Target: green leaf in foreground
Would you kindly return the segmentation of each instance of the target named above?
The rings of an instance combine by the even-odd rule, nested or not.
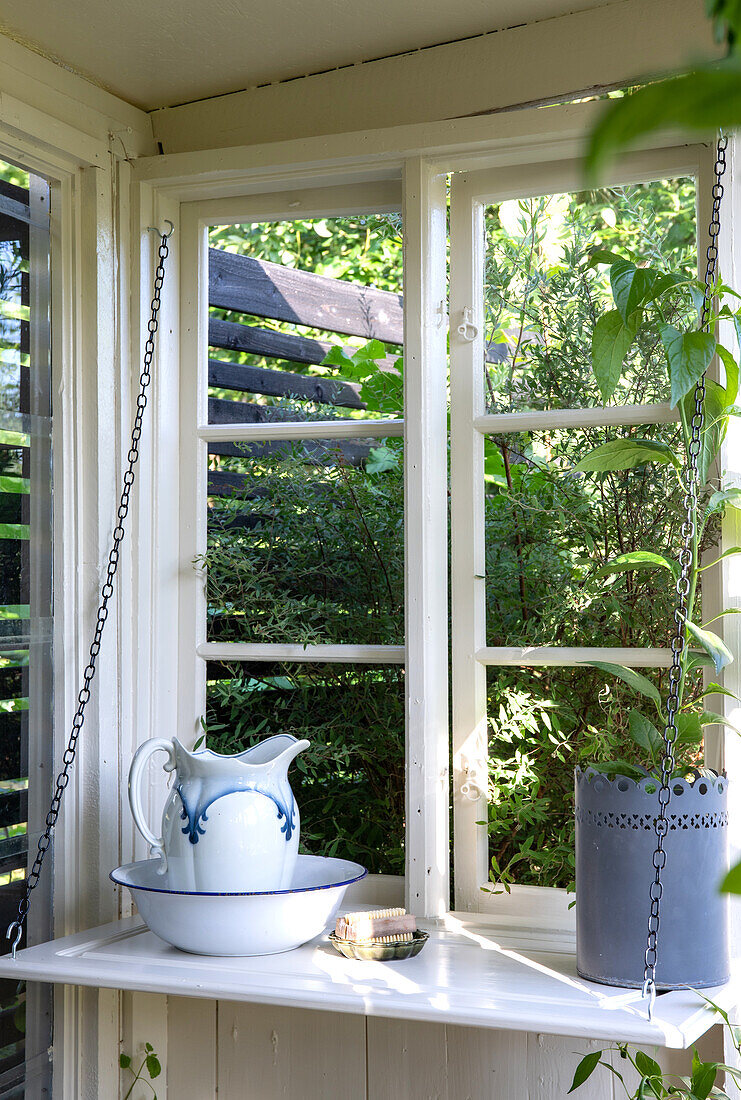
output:
[[[741,736],[741,731],[736,725],[731,722],[723,715],[719,713],[705,710],[700,717],[700,721],[702,725],[717,724],[722,725],[732,730]]]
[[[592,369],[600,391],[603,402],[607,402],[615,392],[622,372],[624,358],[636,335],[639,312],[634,312],[626,322],[618,311],[614,310],[601,315],[594,327],[592,338]]]
[[[642,137],[659,129],[677,127],[708,133],[718,129],[731,130],[741,125],[741,65],[735,56],[721,62],[708,65],[681,76],[645,86],[628,96],[610,102],[592,133],[586,159],[587,173],[593,182],[600,167],[619,150],[625,149]]]
[[[708,377],[705,381],[705,423],[701,435],[701,444],[698,459],[698,479],[701,485],[706,483],[711,463],[716,455],[727,430],[728,416],[725,400],[725,389]],[[686,419],[689,424],[695,411],[694,389],[683,398],[683,405]]]
[[[677,743],[697,745],[701,744],[703,739],[702,722],[701,716],[695,711],[685,711],[678,714],[676,718],[676,722],[678,733]]]
[[[731,352],[720,344],[717,344],[716,351],[723,363],[726,375],[725,398],[726,405],[733,405],[738,395],[739,377],[739,366]]]
[[[643,440],[616,439],[604,444],[590,452],[573,467],[576,472],[599,473],[626,470],[653,462],[674,465],[678,470],[680,466],[679,459],[669,446],[659,441]]]
[[[629,735],[636,745],[644,750],[653,758],[660,752],[663,742],[662,736],[656,727],[643,715],[632,709],[629,713]]]
[[[635,1061],[639,1071],[644,1077],[655,1078],[661,1078],[662,1074],[661,1068],[656,1061],[639,1049],[635,1055]]]
[[[642,695],[651,699],[660,707],[661,703],[661,694],[655,685],[643,675],[628,667],[608,662],[584,662],[590,666],[614,676]]]
[[[737,546],[729,548],[712,561],[706,565],[701,566],[698,571],[701,573],[706,570],[711,568],[723,560],[729,557],[741,554],[741,547]]]
[[[698,700],[711,695],[718,694],[730,697],[739,701],[739,696],[733,692],[726,688],[713,682],[711,682],[706,685],[704,689],[696,699]]]
[[[709,498],[705,514],[706,518],[721,510],[727,505],[741,510],[741,488],[735,487],[730,489],[714,492]]]
[[[682,332],[670,324],[659,325],[660,335],[668,361],[671,387],[670,399],[672,406],[677,406],[681,400],[693,387],[697,381],[706,371],[713,357],[716,345],[715,338],[708,333],[695,331]]]
[[[721,638],[711,631],[704,630],[687,618],[685,621],[688,632],[703,648],[712,660],[717,674],[734,660],[733,656]]]
[[[640,570],[660,568],[667,569],[674,575],[678,575],[678,567],[677,563],[659,554],[647,551],[636,551],[619,555],[596,571],[596,577],[602,577],[612,574],[635,570]]]
[[[600,264],[607,264],[611,265],[616,262],[632,258],[633,254],[629,252],[627,256],[618,254],[610,250],[599,248],[595,248],[589,254],[589,259],[587,265],[588,268],[593,268]]]
[[[579,1063],[576,1069],[571,1086],[568,1091],[569,1094],[573,1092],[585,1082],[593,1073],[600,1061],[602,1055],[602,1051],[594,1051],[585,1056]]]
[[[599,761],[594,764],[594,768],[599,772],[607,776],[617,775],[626,776],[635,781],[639,781],[647,777],[649,773],[646,769],[639,765],[630,763],[621,759],[617,759],[609,761]]]
[[[691,1091],[698,1100],[706,1100],[714,1086],[718,1070],[717,1064],[708,1062],[701,1062],[695,1050],[693,1055],[691,1083]]]
[[[626,325],[637,309],[650,293],[656,280],[657,274],[653,269],[638,267],[631,261],[622,259],[613,263],[610,268],[610,280],[613,297],[619,313]]]

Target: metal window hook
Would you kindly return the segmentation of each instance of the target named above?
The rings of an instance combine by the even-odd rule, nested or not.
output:
[[[648,998],[647,1013],[647,1019],[651,1022],[657,993],[655,980],[647,977],[642,986],[642,999]]]
[[[7,928],[6,937],[8,940],[13,939],[11,950],[11,955],[13,959],[15,959],[18,945],[22,936],[22,925],[20,921],[16,920]]]
[[[172,221],[168,219],[165,219],[165,224],[169,226],[169,230],[166,234],[158,226],[147,226],[147,231],[155,232],[159,236],[168,239],[173,235],[175,226]]]

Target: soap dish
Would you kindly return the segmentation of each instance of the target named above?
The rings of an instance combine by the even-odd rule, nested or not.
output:
[[[333,930],[329,935],[329,939],[337,951],[347,958],[368,961],[398,961],[414,957],[421,951],[429,937],[428,933],[417,930],[412,934],[412,938],[393,943],[355,942],[338,938]]]

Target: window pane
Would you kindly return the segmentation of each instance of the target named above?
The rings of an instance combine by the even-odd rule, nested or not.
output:
[[[491,881],[573,888],[574,863],[573,774],[575,767],[621,760],[654,771],[651,758],[632,741],[628,733],[629,713],[634,709],[659,728],[662,724],[652,703],[606,674],[590,668],[488,668],[487,673],[489,748],[489,848]],[[676,749],[678,767],[702,764],[702,744],[684,743]],[[668,671],[641,669],[641,673],[654,682],[665,695]],[[687,699],[700,689],[698,675],[690,676]]]
[[[487,645],[512,645],[659,647],[669,645],[675,592],[673,574],[664,567],[599,575],[602,569],[620,555],[642,550],[676,559],[682,517],[681,492],[672,467],[652,463],[630,470],[601,475],[574,473],[573,466],[591,450],[607,441],[625,436],[658,440],[677,446],[679,426],[646,426],[635,429],[558,430],[506,435],[487,441],[489,459],[485,506],[486,556]],[[711,523],[705,531],[704,546],[712,545],[718,534]]]
[[[280,442],[213,445],[209,463],[208,551],[197,566],[206,568],[208,604],[208,637],[209,641],[382,644],[404,644],[403,533],[403,445],[400,439]]]
[[[595,406],[603,403],[592,378],[590,336],[597,315],[613,307],[606,266],[589,268],[589,255],[594,248],[637,254],[641,261],[662,269],[682,270],[692,277],[696,276],[695,220],[695,180],[682,178],[616,188],[507,201],[485,208],[485,231],[486,399],[489,413]],[[641,336],[626,357],[626,372],[613,399],[614,404],[660,402],[668,399],[660,341],[651,333]],[[691,302],[687,295],[677,297],[666,320],[690,314]]]
[[[290,780],[301,814],[301,851],[356,860],[373,873],[404,874],[404,671],[398,666],[371,667],[363,665],[252,663],[208,666],[207,745],[222,753],[239,752],[260,739],[282,732],[311,740],[311,748],[299,755],[291,769]]]
[[[52,581],[51,382],[49,318],[49,188],[45,181],[0,161],[0,928],[5,929],[14,919],[51,796],[53,696],[52,639]],[[47,986],[4,981],[0,982],[0,1096],[50,1095],[51,991]],[[34,896],[22,945],[48,939],[51,932],[51,868],[49,860]],[[3,953],[10,948],[3,936]]]
[[[402,243],[400,215],[371,213],[361,216],[225,226],[210,230],[209,423],[400,416],[402,408]]]

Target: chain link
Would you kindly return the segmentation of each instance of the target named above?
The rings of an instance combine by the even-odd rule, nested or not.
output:
[[[64,794],[70,780],[70,772],[75,760],[78,739],[84,725],[86,708],[91,696],[90,688],[95,676],[102,636],[109,613],[108,605],[114,591],[113,582],[119,566],[119,552],[125,533],[123,524],[128,515],[131,491],[135,480],[134,468],[138,460],[143,418],[147,403],[147,392],[151,379],[151,368],[154,354],[166,260],[169,252],[167,241],[172,231],[161,235],[148,324],[148,332],[144,353],[130,446],[127,457],[128,465],[123,477],[123,486],[119,501],[111,548],[108,557],[106,579],[101,590],[94,633],[66,748],[63,755],[63,767],[57,776],[55,789],[45,821],[46,828],[39,839],[35,859],[27,878],[25,892],[19,904],[16,918],[7,929],[6,938],[12,941],[12,956],[15,957],[29,909],[32,893],[38,884],[46,854],[51,845]]]
[[[667,702],[667,719],[664,731],[660,786],[658,791],[659,811],[654,821],[656,844],[652,858],[654,877],[649,890],[650,907],[645,955],[642,993],[649,998],[648,1015],[650,1020],[656,995],[656,971],[660,922],[660,908],[663,891],[662,875],[667,857],[664,845],[669,826],[668,811],[672,793],[671,783],[675,765],[674,750],[678,734],[676,723],[682,697],[686,635],[687,603],[691,588],[690,578],[697,550],[695,520],[698,496],[698,463],[701,446],[706,386],[704,373],[696,384],[694,395],[694,409],[690,422],[690,439],[687,450],[687,460],[683,474],[685,520],[681,529],[683,544],[679,556],[680,574],[676,584],[677,602],[674,612],[675,632],[671,642],[672,662],[669,673],[669,692]],[[724,189],[721,179],[726,170],[727,137],[721,135],[718,140],[712,192],[713,206],[708,230],[710,243],[707,249],[703,304],[700,315],[700,330],[709,331],[713,298],[715,291],[718,255],[717,243],[720,230],[720,210]]]

